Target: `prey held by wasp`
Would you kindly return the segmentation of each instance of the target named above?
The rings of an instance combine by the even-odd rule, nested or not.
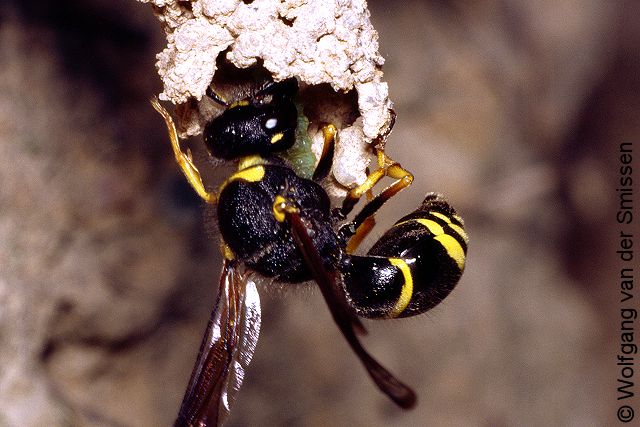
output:
[[[364,348],[358,338],[367,332],[359,318],[383,319],[407,317],[423,313],[441,302],[456,285],[464,269],[468,241],[463,222],[454,209],[439,194],[429,193],[415,210],[400,219],[363,255],[355,254],[356,248],[373,227],[375,214],[384,203],[413,182],[413,175],[385,153],[384,144],[389,132],[379,136],[372,146],[378,164],[363,183],[349,190],[339,206],[335,207],[321,184],[330,171],[337,130],[331,123],[321,125],[324,142],[322,154],[306,179],[294,168],[285,153],[299,141],[297,130],[303,107],[297,100],[298,82],[292,78],[280,82],[266,81],[240,99],[227,100],[210,88],[208,96],[223,107],[223,112],[207,123],[204,129],[204,142],[211,156],[237,162],[237,170],[224,180],[215,192],[207,190],[190,153],[181,148],[175,124],[169,113],[154,99],[152,104],[165,120],[176,160],[189,183],[204,201],[215,206],[224,260],[217,299],[176,421],[174,426],[215,426],[223,423],[237,395],[254,352],[260,329],[260,302],[253,276],[258,275],[287,284],[316,281],[336,324],[378,388],[402,408],[411,408],[417,402],[415,393],[373,358]],[[373,197],[372,190],[385,176],[394,179],[393,183]],[[369,196],[360,211],[348,218],[363,195]]]

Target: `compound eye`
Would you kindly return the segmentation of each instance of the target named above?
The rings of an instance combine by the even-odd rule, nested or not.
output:
[[[274,117],[267,119],[265,123],[265,128],[269,130],[275,129],[278,124],[278,120]]]

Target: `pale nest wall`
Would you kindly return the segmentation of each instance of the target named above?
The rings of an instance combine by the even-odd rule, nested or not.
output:
[[[389,127],[391,102],[388,97],[388,85],[384,82],[381,67],[384,61],[378,51],[378,35],[371,23],[366,0],[295,0],[282,2],[278,0],[259,0],[248,2],[237,0],[199,0],[190,3],[186,2],[159,0],[138,0],[153,4],[167,37],[167,46],[158,56],[157,68],[164,85],[160,98],[181,105],[194,98],[200,100],[214,77],[218,56],[226,51],[226,59],[238,68],[247,68],[260,62],[277,81],[293,77],[308,85],[329,84],[336,92],[357,91],[357,106],[361,119],[343,130],[334,164],[334,176],[341,185],[348,186],[364,181],[368,161],[363,143],[370,142]],[[204,120],[199,114],[186,115],[187,119],[180,124],[184,136],[201,133]]]
[[[371,352],[416,389],[420,399],[415,411],[401,412],[375,389],[335,326],[317,289],[263,293],[263,328],[255,356],[228,426],[265,425],[405,426],[440,425],[612,425],[616,417],[615,358],[619,348],[618,268],[615,182],[619,165],[615,153],[620,142],[640,140],[640,28],[637,23],[640,1],[613,2],[568,0],[456,2],[368,1],[385,59],[385,79],[389,82],[399,119],[387,152],[415,173],[414,184],[381,210],[374,234],[411,210],[427,191],[443,191],[464,217],[472,242],[467,272],[452,296],[432,313],[413,320],[371,323],[367,345]],[[0,2],[0,153],[4,160],[0,175],[0,426],[168,426],[174,421],[214,300],[220,265],[215,237],[203,232],[201,208],[184,200],[184,181],[172,158],[162,120],[148,103],[149,96],[162,90],[154,71],[155,54],[165,47],[165,37],[147,4],[98,0],[62,2],[9,0]]]

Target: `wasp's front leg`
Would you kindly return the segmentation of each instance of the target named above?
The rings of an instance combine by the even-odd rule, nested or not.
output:
[[[193,159],[190,150],[183,152],[180,145],[175,124],[171,116],[165,108],[161,106],[157,98],[152,98],[151,103],[155,110],[159,112],[163,117],[165,121],[176,161],[180,167],[187,180],[201,198],[206,202],[213,205],[217,200],[217,194],[213,192],[208,192],[205,188],[200,174],[198,169],[193,162]]]

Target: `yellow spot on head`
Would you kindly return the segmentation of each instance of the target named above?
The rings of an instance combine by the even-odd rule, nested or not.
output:
[[[390,317],[398,317],[407,307],[413,295],[413,280],[409,266],[405,260],[398,258],[389,258],[390,263],[401,271],[404,277],[404,281],[399,298],[398,299],[390,313],[389,312]]]
[[[270,139],[271,144],[274,144],[281,140],[284,136],[284,134],[282,133],[277,133],[272,136],[271,141]]]

